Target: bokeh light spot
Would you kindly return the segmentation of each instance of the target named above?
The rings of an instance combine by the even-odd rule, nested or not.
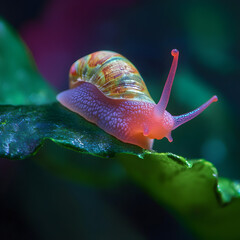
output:
[[[225,143],[220,139],[208,139],[202,146],[202,154],[205,159],[215,164],[219,164],[219,163],[223,162],[227,152],[227,149]]]

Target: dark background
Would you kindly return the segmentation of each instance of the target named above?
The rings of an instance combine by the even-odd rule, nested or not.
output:
[[[221,176],[240,179],[239,142],[239,126],[240,110],[239,106],[240,78],[240,46],[239,16],[240,5],[238,1],[214,1],[210,0],[196,1],[185,0],[179,1],[141,1],[131,0],[113,1],[109,0],[95,1],[60,0],[44,1],[10,1],[0,0],[0,15],[4,18],[17,30],[32,52],[40,72],[58,91],[68,88],[68,71],[72,63],[79,58],[97,50],[111,50],[121,53],[134,63],[143,77],[154,100],[158,101],[172,61],[171,49],[176,48],[180,51],[179,64],[168,108],[167,110],[174,115],[182,114],[195,108],[216,94],[219,98],[219,102],[213,105],[200,116],[173,132],[173,144],[165,139],[155,142],[154,149],[160,152],[172,152],[188,158],[203,158],[215,164]],[[100,189],[70,182],[43,169],[38,165],[29,160],[17,161],[0,160],[0,168],[0,213],[1,235],[7,239],[102,239],[126,239],[193,239],[192,235],[174,217],[152,200],[141,190],[128,181],[114,188]],[[70,153],[72,157],[87,160],[86,156]],[[56,149],[52,146],[57,151],[68,151]]]

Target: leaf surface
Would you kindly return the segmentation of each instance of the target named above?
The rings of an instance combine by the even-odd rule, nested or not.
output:
[[[0,156],[13,159],[23,159],[35,153],[37,149],[41,146],[44,140],[49,139],[57,143],[81,152],[86,152],[103,157],[109,157],[118,152],[128,152],[138,154],[140,154],[144,151],[139,147],[124,143],[112,136],[106,133],[95,125],[87,121],[79,115],[68,110],[58,103],[54,103],[46,105],[14,106],[0,106]]]

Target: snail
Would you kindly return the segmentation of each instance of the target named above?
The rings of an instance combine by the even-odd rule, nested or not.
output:
[[[171,134],[172,131],[181,125],[197,116],[212,103],[218,100],[217,96],[214,96],[205,103],[196,109],[188,113],[177,116],[172,116],[166,109],[170,95],[172,85],[177,67],[179,54],[178,50],[174,49],[171,52],[173,59],[170,71],[161,96],[160,101],[156,104],[151,97],[143,80],[138,71],[132,63],[120,54],[110,51],[99,51],[88,55],[78,60],[71,66],[69,75],[70,89],[62,92],[57,95],[57,100],[64,106],[72,111],[77,113],[89,121],[94,123],[108,133],[114,136],[124,142],[136,145],[146,149],[152,149],[154,139],[161,139],[165,137],[171,142],[173,141]]]

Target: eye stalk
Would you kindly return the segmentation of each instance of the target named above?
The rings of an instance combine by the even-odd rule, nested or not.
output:
[[[181,115],[177,116],[173,116],[169,113],[166,110],[170,95],[172,86],[176,71],[178,62],[179,55],[179,51],[177,49],[173,49],[171,52],[173,59],[170,71],[161,96],[160,100],[154,109],[154,117],[155,119],[159,119],[158,121],[159,125],[158,130],[154,129],[159,137],[154,137],[158,139],[165,137],[170,141],[168,142],[172,142],[173,140],[171,136],[171,131],[175,129],[181,125],[189,121],[197,116],[207,108],[211,103],[215,102],[219,101],[218,100],[217,96],[214,96],[205,103],[196,109],[188,113]]]
[[[217,102],[218,100],[217,96],[216,95],[214,96],[202,105],[196,109],[188,113],[181,115],[177,116],[173,116],[174,121],[174,125],[172,130],[176,129],[176,128],[185,123],[189,121],[197,116],[202,112],[211,104],[214,102]]]
[[[171,54],[173,57],[173,59],[170,71],[168,75],[168,77],[163,90],[160,100],[157,105],[156,107],[156,111],[158,115],[162,115],[166,109],[170,96],[172,86],[176,71],[178,62],[179,52],[177,49],[173,49],[171,52]]]

